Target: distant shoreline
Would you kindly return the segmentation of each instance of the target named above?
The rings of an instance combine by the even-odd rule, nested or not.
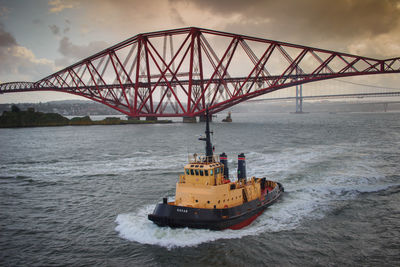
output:
[[[173,120],[146,120],[132,119],[126,120],[116,117],[107,117],[102,120],[97,120],[93,121],[89,116],[80,117],[76,117],[69,119],[57,113],[47,113],[37,112],[32,108],[22,112],[17,106],[13,106],[11,111],[4,111],[0,118],[0,128],[16,128],[39,127],[47,127],[70,126],[81,126],[104,125],[120,125],[143,124],[158,124],[173,123]]]

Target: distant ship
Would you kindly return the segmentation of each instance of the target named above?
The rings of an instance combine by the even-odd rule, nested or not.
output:
[[[231,113],[232,112],[228,112],[228,114],[226,118],[221,121],[223,122],[232,122]]]
[[[174,228],[179,228],[184,227],[216,230],[231,229],[238,230],[248,225],[258,217],[269,206],[279,199],[284,191],[283,187],[280,183],[268,180],[265,178],[246,177],[246,167],[245,156],[243,153],[238,155],[238,162],[237,181],[231,181],[229,178],[228,161],[226,154],[222,153],[219,157],[213,154],[213,148],[210,137],[209,118],[209,113],[207,108],[206,115],[206,137],[199,139],[206,142],[206,155],[200,155],[195,154],[189,158],[189,162],[184,168],[184,174],[180,175],[179,180],[176,185],[175,201],[169,201],[164,197],[162,203],[157,204],[152,214],[148,214],[148,219],[152,221],[159,226],[168,226]]]

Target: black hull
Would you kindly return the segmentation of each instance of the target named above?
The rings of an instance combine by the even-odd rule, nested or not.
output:
[[[238,206],[230,208],[218,209],[209,209],[185,207],[161,203],[157,204],[153,213],[148,215],[148,219],[160,226],[168,226],[174,228],[180,228],[185,227],[201,229],[220,230],[229,228],[234,229],[239,229],[248,225],[268,207],[278,200],[284,190],[282,186],[278,183],[279,186],[267,194],[262,195],[261,199],[256,199]]]

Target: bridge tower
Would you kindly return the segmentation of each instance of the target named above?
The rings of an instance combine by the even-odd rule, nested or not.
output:
[[[302,87],[302,83],[298,84],[296,84],[296,114],[303,113],[303,109],[302,106],[303,102]],[[295,70],[296,76],[300,74],[304,74],[304,73],[300,67],[299,69],[298,65]],[[298,80],[297,78],[296,80]]]
[[[298,85],[296,85],[296,113],[303,113],[303,103],[302,88],[302,84]]]

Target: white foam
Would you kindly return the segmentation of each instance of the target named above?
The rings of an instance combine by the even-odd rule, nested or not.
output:
[[[197,230],[185,228],[177,229],[172,229],[168,227],[159,227],[147,219],[147,215],[153,211],[155,205],[151,205],[140,209],[136,212],[118,215],[116,221],[118,225],[115,229],[119,232],[120,236],[131,241],[135,241],[144,244],[158,245],[169,248],[189,246],[195,246],[202,243],[216,240],[223,237],[222,232],[218,232],[206,230]]]
[[[233,239],[251,235],[257,235],[261,233],[285,231],[296,228],[300,223],[302,219],[311,214],[315,208],[314,201],[310,199],[308,195],[302,194],[303,198],[296,196],[298,193],[292,193],[292,195],[284,198],[286,199],[277,203],[270,207],[250,225],[240,230],[230,230],[216,231],[193,229],[184,228],[176,229],[172,229],[168,227],[159,227],[147,219],[147,215],[153,211],[155,205],[146,206],[134,212],[125,214],[119,214],[115,220],[118,225],[115,229],[122,238],[144,244],[158,245],[169,249],[177,247],[196,246],[202,243],[212,242],[219,239]]]

